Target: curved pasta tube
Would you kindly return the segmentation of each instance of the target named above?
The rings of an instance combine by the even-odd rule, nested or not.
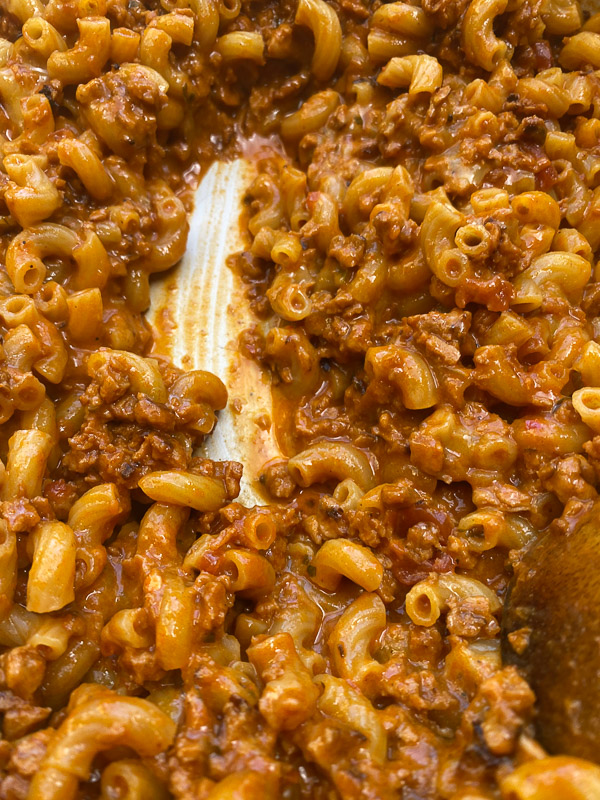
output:
[[[319,360],[316,350],[303,330],[299,328],[277,326],[271,329],[266,336],[265,349],[266,354],[274,360],[279,372],[285,383],[283,390],[287,396],[299,397],[312,391],[318,383],[320,373]]]
[[[69,313],[67,294],[63,287],[55,281],[47,281],[42,287],[40,291],[35,294],[33,300],[35,306],[41,315],[43,315],[49,320],[55,323],[64,322],[68,319]]]
[[[14,130],[20,133],[23,128],[23,116],[21,106],[21,100],[24,99],[25,92],[16,77],[15,72],[11,67],[7,66],[4,68],[0,69],[0,97],[13,126]],[[2,57],[3,61],[7,56],[7,51],[4,51]]]
[[[156,625],[156,651],[158,663],[166,670],[182,669],[190,657],[193,643],[194,601],[192,587],[187,585],[179,575],[169,574],[163,580],[164,588]],[[153,584],[161,580],[159,576],[151,573],[149,583]]]
[[[591,265],[589,261],[581,256],[574,253],[554,251],[540,256],[523,272],[518,275],[514,281],[514,293],[511,305],[518,308],[521,313],[534,310],[541,305],[550,288],[554,287],[558,290],[571,302],[577,302],[580,298],[581,292],[591,277]]]
[[[575,369],[580,373],[583,384],[589,387],[600,387],[600,344],[590,340],[584,347],[582,354],[575,365]]]
[[[586,800],[600,796],[600,767],[588,761],[570,756],[559,755],[526,762],[518,767],[499,782],[503,800],[554,800],[560,797],[569,798],[569,800]]]
[[[430,473],[438,476],[448,470],[455,480],[468,480],[470,468],[487,470],[493,464],[498,473],[503,473],[509,470],[517,458],[517,446],[511,434],[501,426],[496,430],[489,430],[475,437],[462,418],[447,406],[441,406],[429,416],[424,424],[429,436],[438,441],[441,447],[439,451],[442,456],[436,470]],[[418,446],[411,450],[411,460],[414,466],[430,469],[420,458]],[[412,442],[417,443],[418,435],[412,437]]]
[[[51,383],[58,383],[62,380],[68,360],[68,356],[63,337],[55,324],[40,313],[33,298],[23,294],[13,294],[0,301],[0,315],[7,327],[16,330],[9,335],[10,342],[7,353],[7,360],[16,359],[17,363],[23,365],[31,361],[33,369]],[[68,310],[66,295],[62,295],[60,291],[54,292],[50,281],[36,297],[38,306],[43,306],[43,310],[51,317],[56,311],[57,322],[63,322],[67,316]],[[17,355],[12,346],[20,342],[28,347],[28,351]],[[28,326],[31,331],[26,340],[19,332],[20,326]],[[27,407],[32,408],[25,397],[21,397]],[[55,303],[50,303],[53,294]]]
[[[89,127],[92,131],[110,150],[126,159],[131,157],[135,144],[131,136],[126,134],[129,129],[120,120],[117,106],[112,102],[106,102],[106,87],[107,77],[103,76],[77,86],[76,99]],[[143,93],[152,98],[155,109],[172,109],[176,101],[169,102],[167,95],[169,88],[168,82],[155,70],[143,64],[125,62],[119,66],[119,79],[127,88],[135,85],[144,86]],[[111,166],[111,173],[117,180],[120,170],[125,165],[113,162]],[[125,187],[124,194],[129,197],[134,185]],[[141,177],[132,179],[134,184],[140,185]],[[143,142],[147,142],[146,135]]]
[[[381,194],[381,202],[374,206],[370,214],[370,222],[377,222],[378,216],[383,213],[392,214],[398,221],[408,219],[414,194],[414,184],[409,172],[401,165],[397,165],[393,170],[387,182],[383,187]]]
[[[229,543],[232,537],[233,531],[231,530],[217,536],[208,533],[202,535],[197,539],[193,543],[186,553],[184,558],[183,565],[186,570],[196,570],[201,573],[204,570],[214,571],[219,565],[215,560],[221,553],[224,546]],[[230,575],[235,570],[230,570]]]
[[[36,377],[29,373],[25,373],[18,377],[13,377],[11,388],[12,404],[14,409],[26,412],[38,408],[45,398],[45,387]]]
[[[241,534],[243,542],[252,548],[258,550],[267,550],[273,543],[277,535],[277,526],[275,521],[271,515],[269,507],[265,507],[264,510],[259,507],[251,511],[244,517]]]
[[[191,46],[194,35],[194,15],[191,9],[177,8],[169,13],[162,15],[151,20],[148,26],[151,29],[155,28],[164,31],[169,35],[173,42],[187,46]]]
[[[60,80],[64,84],[80,84],[100,75],[110,55],[111,36],[110,21],[105,17],[89,17],[76,20],[79,31],[79,39],[72,49],[64,51],[54,51],[48,59],[47,66],[50,77]]]
[[[387,260],[381,251],[379,247],[373,247],[366,255],[362,264],[357,270],[352,280],[348,286],[348,290],[351,296],[360,303],[368,303],[372,302],[379,296],[384,289],[387,277]],[[377,205],[373,211],[378,208]]]
[[[69,628],[65,627],[63,620],[50,617],[44,617],[40,615],[33,615],[35,618],[35,622],[31,621],[31,631],[27,639],[27,645],[39,649],[44,655],[45,659],[49,662],[54,661],[64,654],[67,649],[72,632]]]
[[[600,433],[600,388],[594,387],[585,387],[575,391],[572,396],[572,400],[573,406],[581,418],[584,423],[596,433]]]
[[[432,272],[442,283],[453,288],[458,286],[468,273],[469,269],[468,257],[455,245],[455,237],[458,230],[464,223],[464,215],[459,212],[447,203],[432,201],[428,207],[421,226],[420,240],[426,262]]]
[[[247,649],[248,659],[255,667],[265,685],[259,703],[259,710],[274,730],[293,730],[308,719],[315,711],[319,692],[312,679],[312,675],[301,660],[296,650],[292,636],[284,632],[262,638]]]
[[[150,274],[167,270],[179,261],[185,251],[189,226],[185,209],[183,203],[163,181],[155,181],[150,186],[150,195],[157,222],[156,227],[156,236],[149,242],[150,246],[149,254],[134,264],[137,268],[141,269]]]
[[[155,638],[150,626],[147,611],[143,608],[131,608],[121,610],[114,614],[102,630],[101,635],[102,655],[113,655],[118,648],[131,647],[137,649],[144,649],[150,647],[154,642]]]
[[[506,87],[501,88],[493,83],[488,83],[482,79],[476,79],[467,86],[465,93],[468,98],[473,100],[479,107],[495,114],[499,112],[507,95]],[[489,204],[491,208],[496,207],[494,204],[499,197],[507,193],[499,189],[484,189],[476,191],[475,196],[483,196],[484,200],[482,204],[485,208]],[[473,205],[474,212],[479,214],[479,210]],[[508,203],[504,207],[508,207]],[[473,196],[471,202],[473,203]]]
[[[22,24],[26,22],[29,18],[42,15],[44,8],[40,0],[7,0],[6,7],[9,13],[10,13],[17,17]]]
[[[45,219],[53,214],[62,204],[62,198],[55,186],[45,173],[42,167],[46,159],[41,160],[37,157],[19,154],[5,156],[3,163],[5,170],[12,182],[6,190],[5,197],[8,208],[21,227],[26,228]]]
[[[47,59],[54,51],[66,51],[67,45],[62,35],[57,31],[55,27],[48,22],[41,16],[35,16],[28,19],[22,26],[22,34],[29,47],[42,56]]]
[[[392,2],[381,5],[371,16],[370,23],[372,27],[379,27],[410,38],[423,39],[429,37],[433,32],[434,28],[423,8],[403,2]]]
[[[169,503],[191,507],[199,511],[216,511],[224,505],[226,497],[225,489],[222,481],[190,472],[171,470],[152,472],[141,478],[138,484],[144,493],[153,500],[160,503]]]
[[[383,189],[391,179],[394,171],[393,167],[375,167],[359,173],[352,181],[348,187],[344,196],[342,210],[349,229],[353,232],[360,221],[368,216],[376,201],[376,192]],[[364,202],[372,198],[372,203]]]
[[[301,229],[302,235],[311,238],[321,252],[326,253],[334,237],[340,234],[338,206],[334,198],[325,192],[315,192],[308,195],[306,203],[309,214],[309,218]]]
[[[14,327],[10,327],[4,337],[3,346],[5,361],[8,366],[24,372],[30,372],[35,361],[41,356],[41,348],[36,336],[27,324],[19,323]],[[8,326],[8,320],[3,312],[6,308],[6,304],[0,313]],[[35,319],[35,310],[32,308],[32,318]],[[8,309],[8,316],[10,319],[10,303]]]
[[[40,289],[46,275],[46,267],[43,261],[46,257],[55,256],[74,259],[79,269],[87,274],[100,268],[105,273],[109,267],[106,252],[95,233],[90,234],[83,244],[72,230],[62,225],[51,223],[43,223],[28,228],[13,238],[7,249],[6,256],[6,269],[17,291],[31,295]],[[94,260],[94,265],[88,264],[91,256]],[[89,253],[89,245],[93,245],[93,252]],[[101,286],[101,283],[87,284]],[[85,242],[89,242],[88,248],[85,247]]]
[[[243,31],[236,31],[227,33],[217,39],[215,48],[225,62],[240,60],[249,60],[261,65],[265,63],[264,54],[264,41],[261,33],[257,32]]]
[[[550,158],[555,159],[561,158],[573,163],[577,159],[579,154],[575,135],[560,131],[556,131],[549,135],[546,147]]]
[[[14,327],[10,327],[4,338],[4,353],[6,366],[18,371],[11,375],[10,386],[2,386],[2,401],[6,396],[6,405],[2,404],[2,411],[6,415],[5,420],[10,417],[14,409],[31,412],[35,409],[40,408],[46,396],[46,390],[44,386],[35,376],[31,374],[31,370],[40,362],[42,355],[42,346],[40,341],[28,324],[21,323]],[[21,296],[13,295],[14,300],[5,304],[0,314],[8,325],[11,315],[10,307],[14,305],[15,299],[18,313]],[[38,319],[34,309],[30,322],[34,327]],[[26,425],[22,420],[22,428],[40,427],[36,425]],[[22,306],[21,310],[29,305],[26,301]],[[57,432],[53,429],[47,433],[53,434]],[[27,309],[24,316],[28,315]]]
[[[186,5],[194,11],[195,19],[194,38],[198,43],[200,48],[205,51],[209,50],[213,45],[217,37],[220,22],[219,5],[215,0],[185,0]]]
[[[18,604],[14,604],[7,614],[2,616],[0,620],[0,645],[4,647],[19,647],[28,643],[41,627],[43,618],[39,615],[32,612],[28,612],[24,607]]]
[[[282,119],[280,131],[283,138],[290,141],[298,141],[306,134],[320,129],[327,121],[332,113],[338,106],[341,100],[339,93],[331,89],[328,89],[313,95],[296,111]]]
[[[530,413],[516,419],[512,426],[514,439],[519,449],[530,449],[555,456],[582,453],[584,445],[589,439],[589,427],[573,416],[567,426],[563,423],[556,408],[549,412]]]
[[[295,580],[288,580],[278,598],[277,609],[268,632],[271,635],[282,632],[289,633],[293,638],[296,650],[302,661],[311,673],[322,670],[324,666],[323,658],[313,649],[308,647],[308,641],[312,642],[317,634],[323,618],[323,613],[317,604],[311,600],[304,588]]]
[[[425,358],[419,353],[401,345],[386,345],[381,347],[372,347],[368,349],[365,358],[365,367],[367,374],[375,379],[387,381],[400,390],[405,408],[416,410],[430,408],[440,401],[440,393],[435,376]]]
[[[515,358],[511,358],[505,345],[486,345],[477,349],[474,355],[474,361],[476,368],[475,380],[480,387],[499,399],[511,405],[519,405],[526,406],[530,404],[537,385],[532,377],[519,363]],[[562,369],[562,365],[557,365],[558,369]],[[496,457],[501,457],[499,452]]]
[[[4,151],[6,155],[13,153],[20,154],[22,149],[30,150],[32,144],[40,147],[45,143],[55,130],[55,123],[52,108],[47,97],[41,93],[24,97],[20,100],[20,106],[23,122],[23,130],[14,140],[4,143]],[[43,159],[39,159],[40,166],[45,165]],[[32,21],[42,19],[36,16]],[[3,83],[0,76],[0,88]]]
[[[422,93],[432,94],[442,85],[443,75],[442,67],[436,58],[423,54],[392,58],[381,71],[377,79],[381,85],[392,88],[408,87],[410,95]]]
[[[226,550],[222,557],[221,562],[224,568],[230,572],[230,587],[233,592],[240,593],[242,597],[255,597],[266,594],[272,590],[276,579],[275,571],[268,560],[262,555],[248,551],[237,549]]]
[[[74,600],[74,589],[76,558],[76,540],[73,530],[67,525],[57,520],[39,523],[30,535],[33,546],[33,557],[27,583],[27,610],[39,613],[46,613],[58,610]]]
[[[101,793],[101,800],[113,800],[117,797],[121,800],[168,800],[169,794],[165,787],[148,768],[139,761],[131,759],[114,761],[104,768],[100,781]]]
[[[466,11],[463,27],[463,47],[470,62],[491,72],[508,53],[508,45],[494,34],[494,19],[506,10],[508,0],[473,0]]]
[[[313,73],[318,80],[325,81],[329,79],[335,71],[341,54],[342,34],[340,22],[334,9],[323,0],[300,0],[298,6],[295,18],[295,23],[309,27],[313,33],[315,42],[315,47],[311,67]]]
[[[508,548],[520,548],[526,545],[535,535],[535,530],[529,521],[524,517],[514,514],[506,514],[494,508],[481,508],[463,517],[457,527],[457,531],[467,542],[469,550],[476,552],[483,552],[498,546]]]
[[[517,85],[517,91],[520,97],[535,103],[543,103],[547,106],[549,115],[557,119],[563,116],[569,109],[571,102],[568,91],[560,85],[544,80],[539,76],[535,78],[524,78],[520,79]],[[560,83],[562,83],[562,73],[560,73],[561,77]]]
[[[1,495],[3,500],[13,500],[19,498],[33,499],[41,494],[43,478],[46,470],[46,464],[54,443],[52,436],[40,430],[31,429],[16,431],[9,441],[9,451]]]
[[[199,651],[209,656],[219,668],[219,691],[211,693],[210,706],[212,710],[222,713],[225,705],[236,695],[251,708],[257,706],[260,693],[257,683],[257,676],[254,667],[248,662],[240,661],[240,649],[239,644],[234,637],[226,634],[220,641],[213,643],[206,643],[200,646]]]
[[[349,540],[340,538],[327,540],[321,546],[312,561],[312,565],[316,571],[312,581],[327,591],[334,592],[337,588],[342,578],[345,577],[370,592],[377,590],[383,579],[383,566],[370,549]]]
[[[70,695],[83,680],[86,674],[98,660],[100,653],[97,631],[93,630],[71,638],[64,652],[47,665],[43,682],[40,688],[40,695],[44,703],[56,710],[67,705]],[[59,796],[63,800],[63,795]]]
[[[558,231],[561,221],[561,212],[560,207],[557,201],[545,192],[537,191],[523,192],[512,199],[511,207],[521,223],[531,223],[539,225],[546,225]]]
[[[378,713],[367,698],[350,686],[345,680],[324,674],[316,677],[315,681],[323,686],[323,692],[318,702],[318,708],[326,714],[338,719],[363,735],[366,743],[365,750],[374,761],[381,763],[385,761],[387,754],[387,735]]]
[[[76,558],[85,568],[85,573],[77,577],[77,588],[90,586],[100,574],[106,563],[106,552],[103,543],[111,534],[115,525],[124,511],[128,510],[128,504],[119,494],[115,484],[107,483],[95,487],[87,491],[73,504],[68,517],[68,524],[74,533],[77,544]]]
[[[28,325],[22,323],[14,327],[9,329],[4,338],[4,353],[7,365],[23,372],[30,372],[35,361],[40,358],[42,352],[41,347],[37,338]]]
[[[58,437],[58,427],[56,421],[56,412],[53,403],[49,398],[45,397],[37,407],[31,409],[22,415],[22,423],[24,428],[40,430],[51,436],[54,442]]]
[[[67,328],[71,341],[75,343],[83,343],[97,336],[102,324],[103,314],[103,303],[100,288],[89,288],[72,294],[66,299],[69,313]]]
[[[144,571],[148,570],[150,566],[175,566],[180,564],[182,559],[177,547],[177,537],[182,527],[189,517],[189,509],[174,505],[155,503],[148,510],[142,519],[137,538],[137,555],[142,559]]]
[[[369,32],[367,38],[367,43],[369,56],[372,62],[377,64],[387,61],[393,57],[399,57],[410,54],[415,54],[419,48],[420,44],[419,41],[394,32],[378,28],[372,28]]]
[[[94,231],[81,232],[81,241],[74,249],[72,255],[77,265],[77,271],[75,277],[76,288],[84,289],[95,288],[103,289],[107,282],[111,271],[110,260],[102,242]]]
[[[475,579],[463,575],[449,574],[440,574],[421,581],[411,588],[406,598],[406,611],[412,622],[418,625],[429,627],[435,623],[443,611],[448,610],[448,603],[450,599],[459,600],[475,596],[480,596],[487,599],[491,613],[498,611],[501,605],[496,594],[483,583]]]
[[[319,442],[303,450],[288,461],[288,471],[290,475],[297,484],[305,488],[315,483],[324,483],[332,479],[339,481],[350,478],[365,491],[371,489],[375,484],[375,471],[370,461],[364,452],[353,445],[343,442]]]
[[[559,56],[559,62],[561,66],[567,69],[572,70],[580,69],[585,65],[589,64],[596,69],[600,68],[600,33],[589,31],[582,31],[564,40],[564,45]]]
[[[215,374],[202,370],[194,370],[183,375],[175,381],[169,392],[171,398],[175,397],[183,399],[189,399],[196,403],[208,403],[214,410],[222,410],[227,405],[228,393],[224,384]]]
[[[289,232],[277,232],[270,228],[265,227],[259,231],[252,244],[251,252],[259,257],[270,259],[275,263],[292,270],[296,267],[301,258],[303,251],[299,236]],[[301,268],[301,272],[305,273],[305,268]]]
[[[357,684],[365,694],[369,695],[375,682],[383,669],[382,665],[373,658],[372,653],[375,644],[385,629],[387,624],[385,605],[377,594],[364,593],[348,606],[337,622],[328,640],[328,645],[336,673],[342,677],[351,680]]]
[[[345,479],[338,484],[333,492],[333,496],[337,503],[346,511],[355,511],[359,506],[360,501],[364,494],[363,490],[351,479]]]
[[[64,138],[57,145],[57,154],[62,165],[70,168],[76,173],[91,197],[100,201],[108,199],[111,195],[113,190],[113,181],[102,162],[93,150],[84,142],[77,139],[70,139]]]
[[[261,174],[254,180],[248,194],[253,198],[253,210],[256,209],[248,221],[248,228],[252,236],[255,236],[265,227],[275,230],[280,228],[284,219],[283,201],[279,187],[273,179],[265,174]]]
[[[90,699],[85,700],[70,711],[66,719],[59,728],[46,753],[39,770],[33,778],[29,792],[29,800],[74,800],[80,780],[85,780],[89,777],[93,760],[98,752],[123,745],[134,749],[140,756],[149,757],[165,751],[174,739],[176,727],[172,720],[149,701],[137,698],[121,697],[109,690],[92,689]]]
[[[580,29],[582,25],[582,17],[580,5],[576,0],[546,0],[541,9],[541,15],[546,27],[546,31],[554,35],[565,35],[574,33]]]
[[[174,41],[167,31],[158,27],[147,26],[142,33],[139,50],[141,63],[151,68],[161,75],[168,82],[170,95],[177,98],[183,97],[189,86],[189,79],[186,74],[173,65],[169,57],[171,48]]]
[[[166,403],[168,398],[166,389],[156,361],[150,358],[146,358],[127,351],[113,350],[106,348],[101,348],[89,356],[87,366],[88,375],[102,384],[106,372],[114,371],[126,374],[129,380],[131,391],[135,394],[144,394],[157,403]]]
[[[214,410],[223,409],[227,403],[227,390],[218,377],[209,372],[201,370],[196,370],[181,376],[169,390],[169,404],[191,429],[204,434],[210,433],[216,423],[216,416]]]
[[[63,337],[56,325],[50,322],[40,315],[35,321],[34,328],[37,337],[41,344],[45,355],[34,363],[34,369],[46,380],[54,384],[59,384],[64,376],[68,361],[68,354]]]
[[[296,322],[306,318],[312,311],[311,301],[302,283],[295,280],[296,276],[292,274],[280,273],[274,280],[266,293],[272,308],[283,320]]]
[[[239,16],[241,9],[241,0],[219,0],[219,16],[222,21],[228,21],[236,18]]]
[[[137,58],[141,36],[138,32],[124,27],[119,27],[112,29],[110,61],[115,64],[129,63],[133,61]]]
[[[484,226],[477,222],[467,223],[458,228],[455,237],[455,242],[457,246],[465,255],[473,257],[480,257],[489,252],[491,240],[491,235]]]
[[[285,164],[282,169],[280,176],[281,190],[281,194],[284,201],[285,208],[293,232],[298,232],[308,219],[306,203],[307,197],[307,178],[305,174],[290,164]]]
[[[593,251],[590,243],[585,236],[575,229],[567,228],[560,228],[555,234],[552,243],[551,249],[557,251],[572,252],[585,258],[591,262],[593,259]]]
[[[50,662],[60,657],[66,650],[72,631],[64,623],[63,619],[43,616],[43,615],[27,611],[24,607],[18,604],[14,604],[7,613],[0,618],[0,644],[4,647],[19,647],[27,645],[33,648],[39,648],[44,654],[44,659]]]
[[[0,619],[9,611],[12,604],[17,580],[17,545],[16,534],[9,528],[4,520],[0,520]]]

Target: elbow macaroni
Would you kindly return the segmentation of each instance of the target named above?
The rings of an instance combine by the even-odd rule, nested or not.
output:
[[[498,621],[503,595],[521,551],[549,530],[570,530],[597,500],[600,369],[598,334],[600,219],[599,16],[574,0],[364,3],[313,0],[255,5],[233,0],[3,0],[0,45],[0,426],[0,681],[2,756],[0,795],[63,800],[81,795],[112,799],[338,797],[354,800],[446,793],[456,799],[587,797],[597,791],[597,767],[562,753],[548,757],[535,740],[534,697],[524,678],[503,662]],[[220,343],[244,374],[247,359],[258,361],[274,406],[256,410],[251,387],[224,412],[242,416],[245,429],[272,433],[280,454],[253,468],[240,496],[241,464],[207,458],[206,442],[228,405],[227,386],[208,371],[179,369],[163,355],[182,321],[165,306],[156,332],[144,316],[154,296],[154,274],[171,270],[185,253],[194,191],[213,160],[241,157],[255,170],[240,221],[245,251],[232,257],[231,313],[248,300],[256,325]],[[206,324],[204,298],[199,298],[200,335]],[[513,646],[524,647],[529,632],[521,630]],[[165,281],[181,291],[175,271]],[[247,506],[254,489],[262,505]]]

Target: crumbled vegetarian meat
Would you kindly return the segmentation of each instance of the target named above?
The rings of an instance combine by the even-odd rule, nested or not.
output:
[[[31,699],[43,680],[46,666],[46,660],[38,650],[30,646],[26,645],[21,647],[15,647],[0,657],[1,667],[5,677],[6,686],[16,695],[25,700]]]
[[[4,737],[10,741],[15,741],[34,731],[42,725],[51,714],[51,709],[33,705],[25,701],[9,692],[0,692],[0,710],[4,714],[2,730]]]

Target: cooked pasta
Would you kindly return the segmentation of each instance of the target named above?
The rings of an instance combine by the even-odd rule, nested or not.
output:
[[[0,0],[0,797],[9,800],[499,800],[600,799],[600,768],[571,752],[547,754],[536,740],[535,695],[522,674],[501,660],[501,607],[524,550],[550,531],[567,536],[596,506],[600,472],[600,18],[577,0],[413,0],[384,3],[376,0]],[[228,259],[255,319],[239,340],[239,351],[258,362],[271,382],[273,414],[259,413],[262,429],[272,426],[282,457],[256,465],[264,503],[251,509],[238,501],[243,464],[206,458],[201,451],[228,402],[227,375],[178,368],[161,355],[160,336],[146,321],[153,275],[175,267],[185,252],[194,191],[210,163],[243,155],[253,163],[241,221],[246,246]],[[235,413],[249,414],[250,397],[232,399]],[[526,647],[525,629],[509,640],[515,649]]]

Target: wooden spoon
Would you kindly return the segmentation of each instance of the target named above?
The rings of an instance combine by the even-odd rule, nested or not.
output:
[[[539,741],[552,754],[568,754],[600,763],[600,506],[596,506],[590,520],[570,534],[550,533],[528,550],[518,567],[505,604],[502,644],[504,662],[518,666],[526,676],[537,696],[537,714],[535,722]]]

